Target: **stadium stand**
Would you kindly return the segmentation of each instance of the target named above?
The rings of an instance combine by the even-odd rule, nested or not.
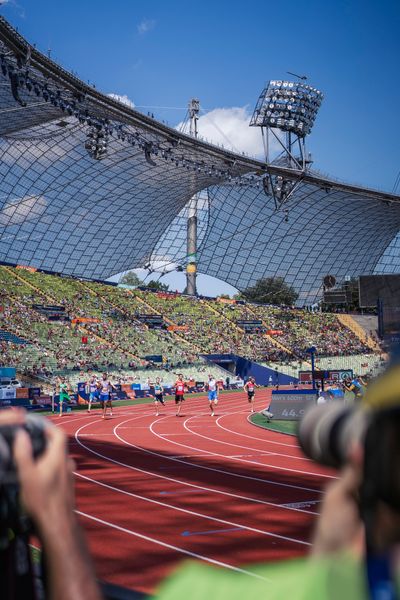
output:
[[[61,374],[67,375],[71,381],[78,381],[88,371],[106,370],[127,381],[148,380],[159,374],[171,379],[171,372],[182,371],[187,378],[203,381],[208,368],[199,355],[215,354],[234,354],[263,364],[292,376],[297,376],[298,370],[309,368],[307,349],[311,344],[317,348],[317,365],[321,368],[353,368],[354,372],[362,373],[379,369],[380,359],[375,346],[375,352],[351,329],[346,326],[342,315],[310,312],[294,308],[235,303],[230,303],[181,295],[135,290],[15,268],[2,266],[0,270],[1,300],[0,320],[2,355],[2,364],[16,367],[21,375],[49,379]],[[160,315],[163,328],[152,328],[139,318],[146,314]],[[262,322],[263,327],[246,330],[237,324],[241,321]],[[222,368],[212,367],[224,379],[227,374]]]
[[[351,330],[360,341],[371,350],[375,351],[379,350],[379,346],[375,340],[371,336],[367,334],[357,321],[350,315],[344,314],[338,314],[338,320],[346,327]]]

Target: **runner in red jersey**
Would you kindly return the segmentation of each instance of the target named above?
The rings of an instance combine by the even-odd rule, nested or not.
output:
[[[180,414],[182,402],[184,401],[184,388],[185,386],[182,373],[178,375],[178,378],[175,384],[175,403],[176,403],[178,407],[177,411],[176,416],[179,416]]]
[[[250,412],[254,413],[254,404],[255,388],[260,386],[255,383],[255,379],[252,377],[250,377],[244,386],[244,389],[247,393],[248,397],[248,401],[251,405],[251,410]]]

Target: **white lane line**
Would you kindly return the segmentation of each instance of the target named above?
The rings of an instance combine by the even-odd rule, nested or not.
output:
[[[302,460],[306,461],[307,459],[302,457],[276,452],[271,452],[267,450],[263,450],[252,447],[240,445],[240,444],[223,441],[217,438],[212,438],[193,431],[193,426],[189,427],[188,428],[187,424],[191,419],[195,418],[194,416],[187,418],[184,422],[184,427],[187,431],[205,439],[221,444],[232,446],[239,448],[258,452],[258,456],[265,455],[269,455],[274,454],[274,455],[292,459],[297,460]],[[230,413],[233,414],[239,414],[237,413]],[[278,468],[283,468],[282,466]]]
[[[189,487],[229,497],[276,508],[281,508],[280,504],[271,502],[242,495],[192,483],[136,467],[111,458],[88,447],[79,440],[79,432],[88,425],[84,425],[75,433],[75,439],[79,445],[91,453],[103,459],[133,471],[135,471],[161,479]],[[142,451],[149,454],[154,454],[163,458],[163,455],[142,448],[121,438],[116,431],[117,427],[114,428],[115,435],[122,443],[126,445]],[[318,514],[311,511],[294,508],[288,508],[287,510],[309,514]],[[171,459],[175,462],[184,462],[192,468],[192,463],[186,462],[181,460]],[[316,490],[308,490],[320,492]]]
[[[314,488],[310,488],[293,484],[284,483],[258,477],[247,475],[237,473],[233,471],[227,471],[213,467],[209,467],[204,465],[200,465],[179,459],[146,449],[142,447],[126,441],[117,434],[118,425],[114,430],[114,431],[118,439],[130,446],[141,449],[145,452],[165,459],[191,466],[192,467],[202,469],[248,480],[256,481],[282,487],[299,490],[309,491],[322,494],[322,491]],[[151,427],[159,421],[156,420],[150,425],[150,429],[155,436],[164,441],[180,446],[184,446],[185,445],[163,438],[154,431]],[[218,455],[214,453],[202,450],[206,455],[213,456],[222,456],[226,458],[224,455]],[[195,451],[199,449],[186,446]]]
[[[87,433],[85,434],[81,434],[84,435],[86,437],[90,436],[91,437],[100,437],[109,436],[113,436],[113,434],[111,433]]]
[[[311,544],[302,540],[297,539],[252,527],[247,526],[234,522],[204,514],[199,512],[186,509],[170,504],[118,488],[79,473],[75,471],[75,475],[80,478],[115,492],[134,498],[173,510],[201,518],[233,527],[238,527],[245,530],[265,536],[274,538],[301,545],[310,546]]]
[[[121,429],[148,429],[148,428],[147,424],[146,426],[132,425],[133,426],[121,427]]]
[[[254,457],[258,457],[261,455],[257,454],[240,454],[236,455],[227,455],[227,458],[239,458]],[[274,456],[278,454],[272,452],[270,453],[266,453],[270,456]],[[260,464],[262,464],[261,462]]]
[[[258,466],[269,467],[277,471],[282,471],[296,473],[303,475],[309,475],[331,479],[331,476],[317,473],[294,469],[287,468],[269,464],[243,459],[233,459],[237,462],[248,464],[254,464]],[[211,456],[226,458],[228,457],[220,453],[209,451],[188,445],[189,444],[183,444],[166,438],[154,431],[153,426],[157,423],[157,419],[150,425],[150,429],[153,434],[159,438],[171,444],[177,445],[181,447],[187,448],[190,450],[200,450]],[[310,491],[318,491],[318,490],[307,488],[301,488]],[[288,484],[283,484],[279,483],[279,485],[294,487]],[[249,476],[234,474],[238,476],[249,478]],[[255,478],[261,481],[266,481],[260,478]],[[186,420],[183,425],[186,429]],[[188,420],[193,417],[188,417]],[[200,435],[192,432],[195,435]],[[213,441],[212,438],[207,438]],[[221,469],[220,472],[224,472]]]
[[[57,414],[44,417],[49,419],[57,426],[62,425],[77,424],[75,422],[85,420],[86,422],[89,418],[93,419],[87,424],[98,424],[103,421],[100,417],[100,413],[96,414],[91,414],[85,413],[80,415],[76,414],[71,418],[66,417],[58,418]],[[124,416],[131,416],[134,411],[123,413],[118,413],[117,417]],[[154,416],[154,411],[151,412],[144,413],[140,416]],[[148,430],[148,425],[144,427]],[[68,435],[68,431],[64,432]],[[136,406],[134,407],[131,408],[137,408]]]
[[[179,432],[181,433],[164,433],[161,435],[166,436],[187,436],[188,438],[188,433],[184,432]]]
[[[208,457],[208,455],[200,452],[196,454],[182,455],[181,454],[175,455],[169,455],[173,458],[193,458],[204,457]]]
[[[225,414],[217,417],[216,421],[219,427],[230,433],[255,440],[260,441],[264,443],[282,446],[289,447],[289,448],[298,449],[298,444],[290,444],[281,442],[273,441],[269,439],[265,438],[260,438],[238,432],[225,427],[220,424],[220,420],[235,413],[228,413],[230,414]],[[248,415],[246,420],[249,421],[249,417],[252,415]],[[269,432],[264,427],[263,430]],[[250,423],[254,426],[256,424]]]
[[[223,429],[225,429],[231,433],[232,433],[260,441],[270,444],[279,445],[291,448],[298,448],[297,444],[290,444],[282,442],[274,441],[264,438],[256,438],[252,435],[248,435],[233,431],[222,426],[219,426]],[[243,410],[235,412],[230,411],[230,412],[219,413],[216,421],[234,414],[245,413],[247,414],[247,421],[249,421],[250,414],[248,410]],[[242,407],[247,405],[247,400],[244,402],[239,399],[235,399],[233,402],[228,400],[230,408],[235,408]],[[257,403],[264,402],[264,409],[265,407],[265,401],[268,399],[259,398]],[[265,427],[261,429],[265,431]],[[222,402],[224,398],[222,395]]]
[[[106,526],[110,527],[128,535],[136,537],[157,545],[164,547],[182,554],[184,554],[193,558],[231,570],[262,580],[271,581],[257,574],[211,558],[203,555],[201,555],[150,537],[98,518],[78,510],[74,511],[81,516]]]

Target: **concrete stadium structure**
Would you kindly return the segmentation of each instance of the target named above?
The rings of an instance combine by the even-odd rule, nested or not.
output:
[[[189,200],[200,191],[198,271],[221,279],[242,290],[263,276],[281,276],[300,293],[299,304],[311,303],[320,295],[323,276],[331,274],[339,281],[351,275],[400,272],[400,196],[342,183],[311,171],[306,172],[278,164],[267,164],[204,142],[179,132],[98,92],[37,51],[4,20],[0,21],[0,263],[25,265],[78,277],[105,279],[124,270],[160,263],[172,267],[186,264],[185,227]],[[277,207],[262,183],[267,176],[298,184],[284,207]]]

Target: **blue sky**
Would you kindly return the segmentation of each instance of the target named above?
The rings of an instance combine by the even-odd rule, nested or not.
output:
[[[308,144],[318,168],[337,177],[375,187],[391,190],[400,167],[398,147],[400,128],[398,115],[400,36],[400,2],[384,1],[333,0],[301,2],[290,0],[284,2],[219,0],[191,3],[178,0],[145,2],[138,0],[72,0],[60,2],[36,0],[1,0],[0,12],[25,36],[41,50],[51,49],[52,57],[104,91],[126,95],[138,106],[185,107],[190,97],[197,96],[205,109],[245,107],[251,112],[264,83],[270,79],[285,77],[288,70],[308,75],[311,83],[323,91],[325,98]],[[185,110],[143,108],[174,125],[183,119]]]
[[[284,2],[219,0],[191,3],[178,0],[145,2],[140,0],[74,0],[59,2],[44,0],[0,0],[0,12],[30,41],[43,51],[50,49],[54,59],[106,93],[125,95],[146,113],[149,109],[158,118],[174,126],[182,120],[189,97],[198,97],[203,108],[210,111],[221,130],[227,125],[234,146],[252,153],[259,152],[254,129],[249,133],[244,121],[247,114],[252,112],[260,91],[269,79],[285,78],[287,71],[308,75],[310,83],[323,91],[325,98],[308,143],[316,168],[344,180],[382,189],[392,190],[400,165],[398,148],[400,129],[399,109],[400,3],[388,0],[333,0],[301,2],[290,0]],[[205,136],[220,141],[218,131],[204,118],[199,127]]]

